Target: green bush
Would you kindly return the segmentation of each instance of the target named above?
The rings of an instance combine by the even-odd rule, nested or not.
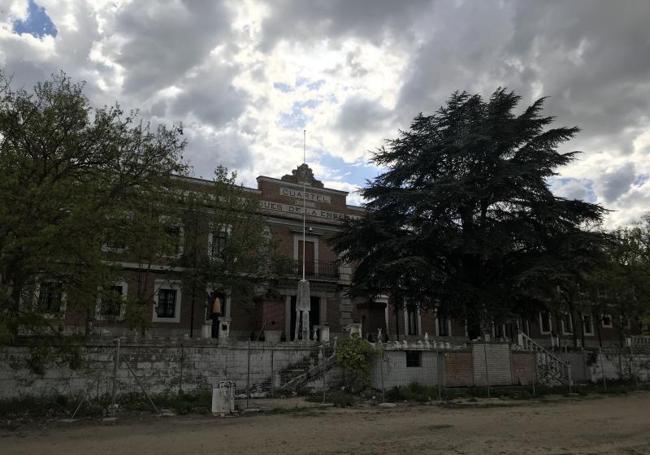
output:
[[[336,357],[337,363],[343,370],[345,384],[349,391],[355,393],[364,389],[370,385],[370,376],[371,360],[375,354],[373,347],[366,341],[355,335],[338,342],[336,353]]]

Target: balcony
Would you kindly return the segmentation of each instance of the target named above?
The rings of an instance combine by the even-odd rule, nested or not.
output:
[[[339,268],[337,262],[325,261],[310,261],[305,264],[305,274],[307,279],[324,280],[339,280]],[[302,261],[293,261],[293,275],[299,278],[302,277]]]

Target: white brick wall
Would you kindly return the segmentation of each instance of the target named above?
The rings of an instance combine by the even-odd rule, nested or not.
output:
[[[438,353],[430,351],[422,351],[422,360],[421,367],[406,367],[406,351],[385,351],[383,363],[379,357],[376,358],[372,368],[371,379],[373,387],[381,390],[382,384],[382,373],[381,369],[383,368],[383,384],[385,389],[389,389],[396,386],[403,386],[412,383],[418,383],[424,385],[438,385]]]

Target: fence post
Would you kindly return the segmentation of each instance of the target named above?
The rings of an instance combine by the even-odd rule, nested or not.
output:
[[[250,355],[251,357],[250,348],[250,339],[248,340],[247,359],[247,372],[246,393],[246,408],[250,407],[249,406],[250,392]]]
[[[484,346],[485,371],[486,380],[487,392],[487,397],[490,398],[491,396],[490,386],[489,375],[488,362],[487,347],[487,343],[484,339],[483,347]]]
[[[113,412],[115,408],[116,393],[117,391],[117,373],[119,364],[120,348],[120,338],[116,338],[116,345],[114,357],[113,374],[112,389],[111,406]]]
[[[327,387],[326,374],[327,374],[326,367],[325,347],[324,344],[321,344],[321,363],[322,372],[323,394],[323,401],[321,402],[325,403],[326,399],[326,391]]]
[[[179,369],[179,389],[178,393],[182,395],[183,389],[182,390],[183,376],[183,370],[184,350],[182,342],[180,345],[180,355],[179,364],[180,362]]]
[[[629,350],[630,352],[630,373],[634,382],[635,389],[639,390],[638,389],[639,387],[637,375],[635,371],[634,364],[634,358],[632,340],[630,340]]]
[[[274,347],[271,347],[271,374],[270,393],[272,399],[274,396],[274,351]]]
[[[604,367],[604,363],[603,359],[602,348],[599,348],[598,354],[600,359],[601,370],[603,386],[604,387],[604,391],[607,391],[607,384],[605,372]]]
[[[380,352],[380,376],[382,395],[382,402],[385,402],[385,394],[384,375],[384,371],[383,373],[384,367],[384,353],[383,346]]]
[[[445,355],[438,351],[436,351],[437,362],[438,368],[438,401],[442,401],[442,396],[443,396],[442,392],[444,385],[444,373],[446,366],[446,359]]]
[[[533,366],[532,387],[532,393],[534,397],[536,394],[536,383],[538,371],[537,366],[537,361],[538,363],[537,356],[537,352],[533,351]]]

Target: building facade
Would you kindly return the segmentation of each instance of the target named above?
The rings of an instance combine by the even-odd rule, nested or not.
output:
[[[304,251],[306,278],[310,281],[309,338],[314,339],[345,334],[355,330],[367,339],[439,339],[455,343],[465,343],[470,336],[465,322],[416,305],[394,305],[388,298],[352,299],[347,295],[352,279],[353,266],[340,262],[331,245],[331,239],[340,230],[343,219],[364,217],[364,209],[347,203],[348,192],[325,187],[305,163],[281,178],[263,176],[257,177],[257,188],[243,188],[247,195],[258,200],[260,212],[271,236],[276,242],[280,254],[294,261],[294,272],[260,284],[254,297],[240,298],[233,289],[190,289],[187,284],[187,267],[171,265],[163,259],[158,264],[143,264],[129,260],[117,246],[106,249],[123,271],[122,277],[110,288],[117,296],[126,298],[135,292],[152,296],[143,316],[148,324],[147,335],[155,337],[254,339],[281,342],[300,338],[296,331],[298,316],[296,305],[297,284],[302,274],[301,265]],[[591,346],[621,342],[626,334],[639,333],[638,320],[617,321],[610,315],[582,314],[578,322],[568,315],[543,312],[532,318],[492,324],[490,337],[495,340],[516,340],[520,331],[544,345],[567,346],[574,344],[574,331],[579,330],[580,345]],[[65,311],[65,291],[55,282],[38,283],[34,296],[39,308],[48,313],[59,314],[67,330],[75,331],[88,322],[88,317]],[[129,333],[124,305],[109,304],[98,297],[95,313],[91,319],[93,333],[106,336],[121,336]],[[210,233],[205,240],[205,251],[213,253],[228,236],[227,230]],[[183,187],[192,191],[203,191],[214,183],[202,179],[178,177]],[[183,226],[177,226],[179,241],[169,256],[181,257],[184,251]],[[303,246],[303,206],[306,229]]]

